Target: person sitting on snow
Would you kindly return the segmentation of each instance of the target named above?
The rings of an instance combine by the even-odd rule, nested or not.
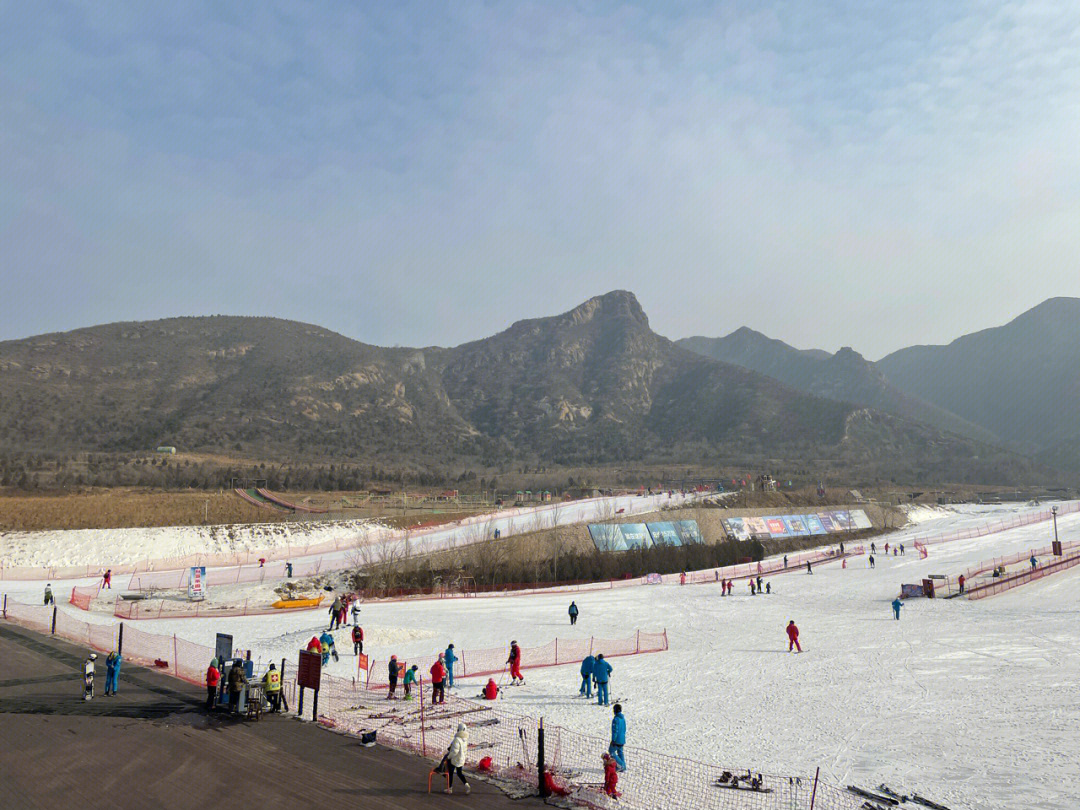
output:
[[[493,700],[497,699],[499,690],[494,678],[489,678],[488,682],[481,693],[481,698],[488,700]]]

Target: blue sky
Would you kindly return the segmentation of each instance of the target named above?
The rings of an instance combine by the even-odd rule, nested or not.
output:
[[[560,312],[595,294],[622,287],[637,293],[656,330],[668,336],[722,335],[744,324],[802,347],[854,347],[872,358],[911,343],[939,342],[1006,320],[1047,297],[1080,293],[1080,5],[1073,2],[858,2],[545,3],[25,3],[0,1],[0,268],[7,294],[0,298],[0,340],[106,322],[194,314],[272,315],[313,322],[373,344],[448,345],[490,334],[518,319]]]

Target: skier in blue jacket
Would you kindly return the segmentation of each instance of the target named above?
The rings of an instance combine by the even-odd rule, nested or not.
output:
[[[587,698],[591,699],[592,691],[592,680],[594,672],[595,659],[590,653],[583,660],[580,667],[580,673],[582,681],[579,693]]]
[[[324,631],[319,638],[322,648],[322,664],[326,665],[329,661],[332,654],[336,661],[337,657],[334,641],[334,638],[328,631]]]
[[[903,603],[898,597],[892,602],[892,606],[895,620],[899,620],[901,607],[903,607]]]
[[[458,659],[454,652],[454,644],[450,642],[444,654],[444,662],[446,670],[446,684],[447,688],[453,688],[454,672],[454,664]]]
[[[610,664],[605,660],[603,654],[599,654],[594,663],[593,676],[597,689],[598,705],[609,706],[609,700],[608,685],[612,668]]]
[[[626,764],[623,749],[626,738],[626,721],[622,711],[621,704],[616,703],[613,708],[613,718],[611,726],[611,740],[608,753],[615,760],[618,771],[626,771]]]

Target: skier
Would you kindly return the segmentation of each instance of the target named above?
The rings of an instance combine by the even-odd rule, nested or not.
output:
[[[574,601],[572,601],[569,607],[568,612],[571,626],[575,625],[576,623],[579,612],[579,610]]]
[[[843,542],[839,542],[839,551],[840,555],[844,555],[845,551],[845,547]]]
[[[111,569],[107,569],[103,576],[101,588],[106,588],[111,589]]]
[[[387,699],[396,699],[396,689],[399,671],[399,667],[396,655],[391,655],[388,665],[388,675],[389,687]]]
[[[509,664],[512,681],[511,683],[517,685],[519,680],[521,685],[524,685],[525,681],[521,671],[521,651],[515,639],[511,643],[510,653],[507,662]]]
[[[1033,553],[1030,559],[1030,564],[1031,570],[1035,570],[1035,569],[1037,565],[1037,560]]]
[[[871,553],[876,553],[876,544],[875,542],[871,542]]]
[[[417,680],[418,665],[414,664],[407,670],[403,681],[404,693],[404,700],[412,700],[411,689],[412,686]]]
[[[450,642],[444,654],[444,661],[446,669],[446,687],[450,689],[454,688],[454,665],[458,659],[454,651],[454,644]]]
[[[359,605],[359,599],[357,598],[352,603],[350,610],[352,618],[352,622],[354,627],[358,626],[361,609]]]
[[[894,546],[892,552],[892,554],[894,557],[898,555],[898,547]]]
[[[760,574],[759,574],[756,579],[757,591],[760,592],[762,591],[762,578]]]
[[[44,605],[55,604],[54,596],[51,588],[51,584],[47,584],[44,593]]]
[[[892,605],[895,620],[899,620],[901,607],[903,607],[903,604],[899,597],[898,597],[893,600]]]
[[[272,712],[278,712],[280,709],[281,685],[281,674],[276,668],[275,663],[270,663],[268,669],[263,678],[264,690]]]
[[[106,659],[106,677],[105,690],[104,694],[107,696],[115,696],[117,691],[118,679],[122,661],[121,655],[115,651],[111,651]]]
[[[902,542],[899,546],[900,556],[904,556],[905,554],[905,546]]]
[[[680,575],[680,585],[685,585],[686,583],[686,575],[683,571]]]
[[[783,562],[785,570],[788,566],[788,556],[785,554],[783,558]]]
[[[964,594],[964,590],[966,578],[962,573],[958,578],[959,592],[961,595]]]
[[[351,632],[352,639],[354,647],[354,655],[359,655],[363,653],[363,644],[364,636],[362,627],[358,625],[354,625]]]
[[[602,759],[604,770],[604,790],[605,794],[614,798],[620,797],[621,793],[617,789],[618,778],[617,769],[617,764],[610,754],[606,752],[602,755]]]
[[[221,673],[218,667],[217,659],[215,656],[211,661],[206,673],[205,681],[207,692],[206,711],[212,711],[216,703],[216,698],[218,689],[221,679]]]
[[[812,575],[812,569],[811,562],[808,560],[806,564],[807,573]]]
[[[890,545],[887,541],[884,546],[884,551],[887,556],[889,553],[889,545]]]
[[[340,626],[340,615],[342,604],[339,597],[336,597],[329,609],[330,621],[329,630],[335,629],[335,622]]]
[[[348,621],[348,607],[350,599],[347,596],[342,599],[341,606],[338,615],[338,619],[337,623],[339,628],[343,625],[347,625]]]
[[[790,620],[786,629],[786,632],[789,639],[789,652],[791,652],[793,648],[801,653],[801,646],[799,642],[799,629],[795,624],[794,620]]]
[[[612,669],[611,665],[604,659],[604,655],[601,653],[596,658],[594,663],[593,676],[597,689],[598,705],[609,706],[609,695],[608,686]]]
[[[432,666],[430,670],[432,689],[431,704],[445,704],[445,688],[446,668],[443,662],[445,656],[440,652],[438,659]]]
[[[874,554],[870,554],[868,559],[869,563],[869,567],[872,569],[875,568],[875,559],[873,555]]]
[[[484,688],[481,697],[487,700],[496,700],[498,695],[498,686],[493,678],[489,678],[488,682]]]
[[[325,666],[329,661],[332,655],[335,661],[339,660],[336,650],[333,636],[328,631],[324,631],[319,639],[320,643],[320,649],[322,656],[322,664]]]
[[[266,559],[267,558],[261,557],[258,560],[259,565],[258,566],[260,569],[265,567]]]
[[[471,787],[462,770],[466,760],[468,744],[468,731],[465,723],[459,723],[456,733],[445,756],[449,769],[449,780],[444,792],[450,794],[452,790],[453,777],[456,775],[464,786],[466,795],[470,793]]]
[[[752,595],[756,595],[755,580],[750,578],[749,583],[749,588]]]
[[[771,582],[767,582],[766,585],[766,595],[771,594]]]
[[[582,681],[579,693],[589,699],[591,699],[592,693],[592,680],[594,672],[595,660],[594,656],[590,652],[583,660],[580,667],[580,673]]]
[[[618,765],[618,771],[623,772],[627,769],[623,751],[626,738],[626,721],[622,711],[621,704],[616,703],[613,708],[613,716],[611,728],[611,740],[608,752]]]
[[[90,653],[84,663],[84,700],[90,701],[93,697],[94,691],[95,663],[97,657],[95,653]]]
[[[293,564],[290,562],[286,562],[286,575],[290,580],[293,576]]]

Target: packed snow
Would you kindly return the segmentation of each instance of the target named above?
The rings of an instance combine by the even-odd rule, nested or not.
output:
[[[636,630],[669,632],[670,651],[613,659],[612,697],[624,701],[631,746],[736,768],[784,774],[811,774],[817,766],[831,782],[918,792],[954,808],[1036,810],[1077,806],[1080,799],[1080,746],[1074,733],[1080,712],[1071,686],[1080,645],[1075,629],[1080,611],[1080,567],[984,601],[907,599],[896,622],[890,606],[902,583],[917,582],[930,573],[953,574],[992,557],[1048,545],[1054,534],[1049,521],[981,537],[930,546],[926,561],[912,548],[911,538],[989,523],[1032,510],[1024,506],[936,508],[905,529],[878,539],[877,568],[869,570],[867,557],[771,577],[772,594],[751,597],[745,581],[737,582],[733,597],[721,597],[718,585],[658,585],[578,593],[363,604],[365,651],[381,663],[393,653],[404,659],[428,659],[452,641],[458,650],[505,647],[515,638],[526,648],[558,638],[622,638]],[[295,659],[297,649],[327,625],[326,607],[283,615],[139,622],[139,629],[176,635],[212,647],[215,632],[229,632],[259,660]],[[504,707],[573,729],[602,736],[610,725],[610,711],[578,696],[577,665],[525,670],[527,686],[507,691]],[[335,632],[340,661],[329,665],[331,674],[352,675],[356,665],[346,627]],[[1080,540],[1080,513],[1058,517],[1061,540]],[[784,627],[793,618],[800,628],[803,654],[788,654]],[[582,612],[576,627],[570,627],[566,611],[572,596]],[[907,545],[904,557],[883,554],[884,541]],[[464,695],[480,690],[479,679],[458,679]]]

